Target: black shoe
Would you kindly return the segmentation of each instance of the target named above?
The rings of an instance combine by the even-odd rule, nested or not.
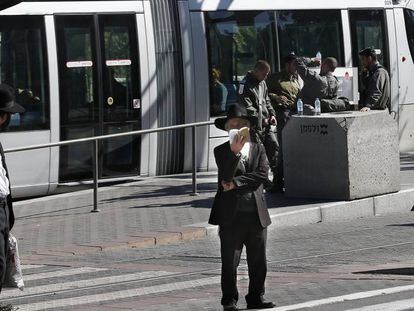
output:
[[[233,304],[231,305],[223,306],[223,311],[236,311],[240,310],[236,307],[237,306]]]
[[[276,306],[273,302],[259,301],[258,302],[252,303],[247,303],[247,309],[265,309],[274,308]]]

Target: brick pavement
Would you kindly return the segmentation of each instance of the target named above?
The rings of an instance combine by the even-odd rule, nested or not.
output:
[[[88,190],[17,202],[15,209],[16,219],[14,233],[18,238],[21,253],[25,255],[51,255],[64,256],[123,248],[140,248],[166,244],[203,237],[208,233],[204,225],[196,226],[207,221],[216,187],[216,173],[199,173],[198,182],[199,197],[191,196],[191,176],[185,175],[166,177],[147,178],[134,182],[103,187],[99,188],[99,203],[100,213],[90,213],[92,206],[92,191]],[[285,211],[300,210],[319,205],[327,201],[289,199],[279,195],[268,195],[267,200],[272,213],[277,214]],[[414,156],[404,154],[402,158],[402,189],[414,188]]]
[[[121,184],[99,188],[99,203],[100,213],[90,213],[92,206],[92,194],[91,190],[68,194],[64,194],[32,200],[18,202],[15,207],[16,223],[14,233],[19,239],[19,246],[23,254],[35,253],[40,254],[47,254],[51,252],[80,253],[119,247],[142,247],[163,244],[201,237],[206,235],[205,228],[184,228],[183,226],[205,221],[209,213],[209,208],[216,184],[214,175],[206,175],[202,178],[199,187],[199,196],[195,197],[189,195],[191,191],[191,181],[187,178],[152,178],[126,184]]]
[[[6,302],[11,302],[25,310],[120,310],[181,311],[190,310],[220,310],[219,300],[220,294],[219,277],[220,269],[218,237],[211,236],[205,239],[154,248],[138,249],[127,249],[89,254],[67,258],[68,266],[59,259],[55,259],[55,264],[39,268],[32,268],[24,275],[33,275],[32,280],[27,280],[27,291],[18,296],[6,290],[2,295]],[[267,298],[275,301],[281,306],[358,292],[412,284],[413,276],[355,274],[355,272],[398,267],[413,267],[413,246],[412,229],[414,217],[411,213],[379,217],[332,224],[327,223],[300,227],[278,228],[274,226],[269,227],[268,256]],[[163,278],[145,278],[136,275],[132,283],[128,281],[132,273],[141,273],[146,271],[153,274],[162,272],[171,273]],[[240,307],[244,307],[243,295],[247,290],[248,283],[245,278],[238,283],[241,296]],[[344,308],[328,306],[320,310],[346,310],[360,302],[344,302]],[[70,275],[70,271],[76,269],[76,263],[91,268],[86,272]],[[57,271],[65,277],[51,276],[47,278],[40,278],[38,273],[44,272]],[[242,277],[246,275],[245,256],[244,254],[239,271]],[[102,283],[102,278],[113,278],[112,282]],[[396,298],[404,298],[411,293],[401,294]],[[48,291],[42,291],[42,286],[50,287]],[[386,297],[375,297],[386,301]],[[9,301],[6,297],[16,297]],[[31,291],[39,294],[33,296]]]

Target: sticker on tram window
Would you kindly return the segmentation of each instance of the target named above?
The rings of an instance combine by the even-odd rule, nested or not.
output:
[[[113,66],[130,66],[132,62],[131,61],[130,59],[120,59],[116,60],[108,60],[107,59],[106,64],[108,67]]]
[[[140,99],[133,99],[133,108],[135,109],[139,109],[141,108],[141,104]]]
[[[68,61],[70,62],[66,62],[66,67],[69,68],[89,67],[91,67],[93,66],[93,62],[91,61]]]

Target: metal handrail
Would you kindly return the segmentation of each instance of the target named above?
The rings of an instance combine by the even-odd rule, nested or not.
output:
[[[58,142],[20,147],[4,150],[5,153],[19,152],[24,151],[63,146],[87,142],[93,142],[94,149],[93,156],[94,167],[93,168],[94,185],[93,198],[93,210],[90,212],[99,212],[98,205],[98,187],[99,165],[99,141],[115,138],[139,135],[148,134],[179,129],[192,128],[192,181],[193,191],[190,195],[198,195],[197,190],[196,160],[196,127],[212,125],[215,121],[206,121],[202,122],[183,124],[163,127],[152,129],[139,130],[122,133],[104,135]]]

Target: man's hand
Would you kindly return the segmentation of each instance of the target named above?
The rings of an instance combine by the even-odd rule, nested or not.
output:
[[[277,122],[275,116],[271,116],[268,121],[269,124],[272,125],[276,125]]]
[[[279,102],[284,104],[288,104],[289,101],[287,97],[283,95],[279,96]]]
[[[235,188],[235,184],[232,182],[228,182],[222,181],[221,183],[224,190],[224,192],[230,191],[234,189]]]
[[[371,110],[371,109],[367,107],[363,107],[360,111],[363,112],[367,112]]]
[[[244,145],[246,142],[246,137],[241,136],[237,135],[236,135],[233,141],[230,145],[231,150],[233,153],[237,155],[242,149]]]

